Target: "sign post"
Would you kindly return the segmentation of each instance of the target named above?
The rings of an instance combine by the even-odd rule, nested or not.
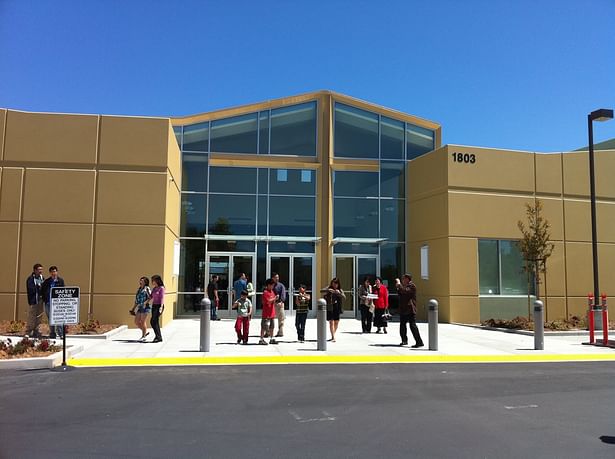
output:
[[[62,326],[63,334],[63,359],[61,368],[65,372],[68,368],[66,364],[66,325],[75,325],[79,323],[80,291],[80,287],[53,287],[51,290],[50,315],[50,326],[58,325]]]

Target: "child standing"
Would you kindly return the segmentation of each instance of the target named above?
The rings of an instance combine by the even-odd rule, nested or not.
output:
[[[295,298],[295,310],[296,308],[295,324],[297,332],[299,342],[302,343],[305,341],[305,326],[308,313],[310,306],[310,295],[306,293],[305,285],[300,285],[298,294]]]
[[[249,325],[252,312],[252,306],[251,302],[248,298],[248,291],[244,289],[241,293],[240,298],[233,303],[232,308],[237,310],[237,317],[235,325],[235,330],[237,334],[237,344],[243,343],[244,345],[247,344],[249,332]]]

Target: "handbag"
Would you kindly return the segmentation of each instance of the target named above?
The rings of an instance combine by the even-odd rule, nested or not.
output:
[[[383,320],[388,321],[392,319],[392,315],[390,313],[388,307],[383,314],[382,317]]]

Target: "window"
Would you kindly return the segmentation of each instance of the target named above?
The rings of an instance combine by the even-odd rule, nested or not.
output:
[[[200,153],[183,153],[182,156],[183,160],[182,175],[182,191],[203,192],[207,192],[207,155]]]
[[[270,154],[294,155],[303,156],[316,156],[316,102],[308,103],[279,108],[271,110],[271,127]]]
[[[527,295],[528,291],[528,283],[527,274],[523,271],[524,261],[515,241],[503,240],[479,240],[478,246],[479,252],[479,293],[482,295]],[[530,282],[530,293],[533,294],[533,282]]]
[[[333,203],[334,207],[333,211],[334,217],[334,237],[367,238],[374,238],[378,237],[379,216],[378,207],[378,200],[367,200],[363,198],[335,198]]]
[[[256,235],[256,195],[221,195],[211,194],[209,197],[208,220],[208,233],[219,235]]]
[[[315,236],[315,199],[312,197],[296,197],[270,196],[269,234],[273,236],[304,236],[311,237]]]
[[[429,279],[429,245],[423,245],[420,250],[421,272],[421,278],[425,280]]]
[[[308,170],[292,169],[270,169],[270,188],[269,193],[272,195],[292,195],[315,196],[315,182],[312,178],[312,171]]]
[[[256,194],[256,181],[257,173],[255,168],[233,167],[222,167],[210,166],[209,183],[209,191],[212,193],[237,193]]]
[[[381,158],[386,159],[403,159],[404,149],[404,122],[382,116],[381,121],[381,137],[380,141],[381,149]]]
[[[372,172],[340,171],[334,171],[333,176],[333,188],[335,197],[347,196],[348,197],[378,197],[378,172]]]
[[[391,199],[380,199],[380,237],[388,239],[390,241],[405,241],[405,200]]]
[[[211,152],[234,153],[257,153],[257,126],[258,122],[257,117],[258,113],[254,113],[213,121],[211,123]]]
[[[434,149],[435,142],[434,137],[434,132],[428,129],[409,124],[408,123],[406,131],[407,147],[406,159],[410,160],[415,158]]]
[[[335,103],[335,110],[334,135],[334,155],[338,157],[378,159],[379,153],[378,124],[378,115],[373,113],[343,104]]]
[[[174,126],[173,129],[176,139],[178,146],[181,150],[182,146],[182,126]]]
[[[380,179],[381,183],[380,188],[380,195],[384,197],[400,198],[405,199],[405,162],[387,161],[382,161],[380,164],[381,169],[380,174]]]
[[[206,152],[208,151],[209,131],[209,122],[202,123],[186,126],[184,127],[183,146],[183,151],[193,151]]]

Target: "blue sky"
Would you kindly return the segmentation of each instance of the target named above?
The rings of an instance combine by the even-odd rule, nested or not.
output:
[[[169,116],[190,114],[323,89],[329,89],[442,123],[444,143],[461,144],[538,151],[572,150],[587,143],[586,113],[598,108],[615,108],[615,0],[509,0],[353,1],[345,0],[281,1],[49,0],[0,0],[0,107],[39,111]],[[615,121],[595,125],[595,141],[615,137]]]

